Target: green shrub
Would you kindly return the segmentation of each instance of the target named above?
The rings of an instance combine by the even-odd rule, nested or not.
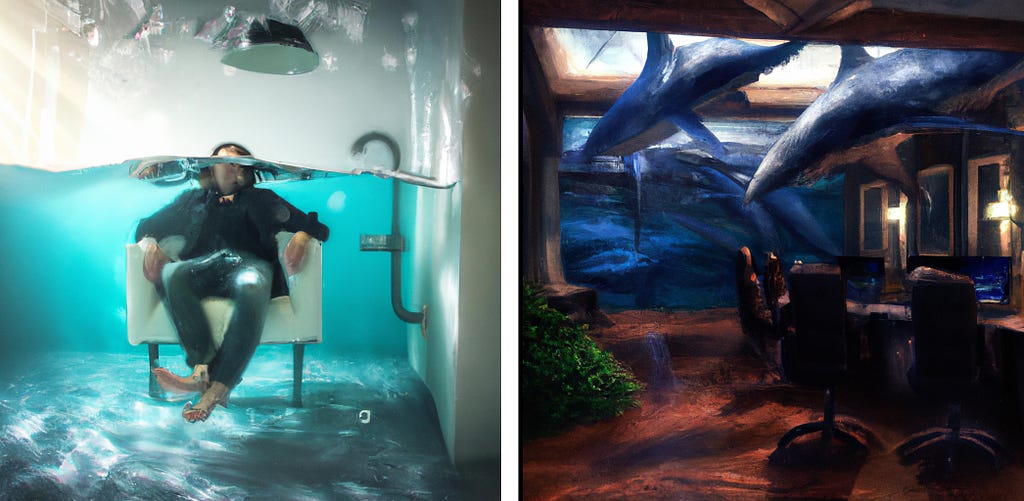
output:
[[[642,387],[630,372],[621,365],[610,353],[599,348],[587,334],[588,326],[574,323],[565,315],[547,305],[546,299],[525,282],[522,289],[520,351],[520,415],[523,438],[551,434],[572,425],[593,422],[616,416],[636,404],[632,395]]]

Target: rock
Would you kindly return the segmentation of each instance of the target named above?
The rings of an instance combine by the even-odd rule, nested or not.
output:
[[[541,287],[540,295],[546,298],[549,306],[565,314],[575,322],[585,324],[607,326],[612,325],[611,320],[598,308],[598,298],[596,289],[566,284],[548,284]]]

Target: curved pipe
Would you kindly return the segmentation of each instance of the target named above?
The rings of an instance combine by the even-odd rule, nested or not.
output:
[[[406,309],[403,305],[401,294],[401,255],[402,249],[395,249],[390,251],[391,255],[391,295],[393,308],[397,316],[404,321],[410,323],[419,323],[423,325],[424,333],[426,328],[425,314],[422,312],[413,312]],[[399,235],[399,183],[397,179],[393,179],[393,198],[391,235]]]
[[[401,253],[404,249],[404,243],[402,248],[391,249],[391,300],[393,309],[398,317],[405,322],[421,324],[421,331],[425,338],[427,329],[426,304],[422,312],[414,312],[406,309],[403,304],[401,294]],[[357,154],[364,152],[367,144],[372,141],[381,141],[390,149],[395,159],[395,170],[398,170],[400,163],[400,149],[396,141],[388,135],[378,132],[371,132],[362,136],[353,144],[352,153]],[[393,178],[393,189],[391,235],[396,236],[400,235],[399,219],[400,215],[399,190],[399,183],[397,178]]]
[[[351,151],[353,155],[364,153],[366,145],[372,141],[382,141],[390,150],[394,157],[394,170],[398,170],[400,165],[401,157],[400,148],[395,140],[390,136],[380,132],[369,132],[360,137],[353,145]]]

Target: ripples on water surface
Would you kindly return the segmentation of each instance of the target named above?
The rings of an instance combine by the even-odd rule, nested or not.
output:
[[[428,392],[404,359],[317,359],[315,347],[307,350],[302,408],[291,408],[291,350],[284,347],[259,348],[242,382],[233,393],[228,408],[218,407],[206,423],[186,424],[180,416],[182,402],[165,402],[149,398],[145,349],[140,347],[141,354],[57,353],[22,361],[20,369],[7,366],[0,382],[0,499],[458,499],[456,474],[449,462]],[[161,362],[174,372],[186,373],[182,356],[162,354]]]

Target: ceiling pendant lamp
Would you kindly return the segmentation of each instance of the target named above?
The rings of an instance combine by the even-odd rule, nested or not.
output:
[[[307,73],[318,67],[320,58],[298,27],[269,19],[259,17],[252,20],[239,38],[238,43],[221,58],[221,63],[243,70],[268,74],[291,75]]]

